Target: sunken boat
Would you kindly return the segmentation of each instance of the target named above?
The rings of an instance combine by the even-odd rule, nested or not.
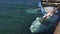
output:
[[[59,16],[56,15],[56,14],[52,14],[48,17],[46,18],[48,19],[43,20],[43,22],[41,22],[43,18],[44,19],[44,16],[40,17],[37,17],[36,20],[33,21],[31,26],[30,27],[30,31],[33,33],[44,32],[45,30],[49,30],[49,28],[51,28],[55,26],[56,25],[56,21],[57,21]],[[51,11],[55,9],[55,7],[50,7],[52,6],[49,7],[44,7],[44,8],[47,14],[48,13]],[[59,12],[57,10],[54,12]],[[52,5],[54,4],[55,6],[54,2]],[[50,5],[50,4],[49,3],[49,5]]]

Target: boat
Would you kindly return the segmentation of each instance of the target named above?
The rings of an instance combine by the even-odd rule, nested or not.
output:
[[[51,28],[54,27],[56,25],[56,22],[57,21],[59,16],[56,15],[56,14],[52,14],[49,17],[47,17],[47,19],[46,18],[44,18],[44,16],[35,18],[37,19],[32,22],[31,26],[30,26],[30,30],[32,33],[39,33],[40,32],[48,31],[50,27]],[[54,2],[51,5],[53,4],[53,5],[58,5],[58,2],[57,3],[54,3]],[[52,10],[50,9],[49,11],[45,10],[46,11],[46,13],[49,13],[50,10]],[[55,10],[56,12],[59,12]],[[49,5],[50,5],[50,2]],[[60,3],[59,3],[60,4]],[[60,7],[60,6],[59,6]],[[47,8],[48,8],[48,7]],[[45,8],[46,9],[46,8]],[[54,10],[54,9],[53,9]],[[51,13],[52,13],[52,12]],[[54,13],[54,12],[53,12]],[[43,20],[43,21],[42,21]]]
[[[37,17],[36,20],[33,21],[31,26],[30,27],[30,31],[33,33],[43,32],[47,30],[49,30],[49,28],[51,28],[55,26],[57,24],[55,23],[58,19],[58,16],[54,14],[50,16],[49,16],[44,23],[41,23],[40,20],[44,18],[44,16],[42,17]],[[47,10],[46,12],[48,13]],[[47,8],[48,8],[48,7],[47,6]]]
[[[46,23],[42,23],[44,24],[40,23],[39,19],[40,21],[40,18],[38,16],[35,21],[33,21],[31,26],[30,29],[32,33],[45,32],[43,31],[47,30],[55,25],[55,23],[58,19],[58,16],[56,15],[52,15],[54,16],[50,16],[46,22]],[[43,17],[42,16],[42,18],[43,18]],[[47,21],[48,21],[49,22],[47,22]]]

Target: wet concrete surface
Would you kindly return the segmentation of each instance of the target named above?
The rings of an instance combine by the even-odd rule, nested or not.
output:
[[[54,34],[60,34],[60,20],[54,32]]]

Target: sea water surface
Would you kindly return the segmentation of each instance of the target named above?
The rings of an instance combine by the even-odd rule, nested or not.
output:
[[[28,3],[28,0],[24,1],[26,0],[0,0],[0,34],[32,34],[29,29],[30,26],[35,19],[36,17],[40,16],[40,15],[39,11],[36,11],[33,9],[38,8],[37,5],[37,4],[36,0],[34,1],[35,0],[30,0]],[[25,1],[25,5],[24,3]],[[35,3],[34,4],[34,2],[35,2]],[[30,4],[29,5],[29,3],[30,3]]]

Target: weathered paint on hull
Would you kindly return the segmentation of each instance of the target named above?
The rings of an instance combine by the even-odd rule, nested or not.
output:
[[[33,33],[42,32],[49,29],[50,28],[55,25],[56,20],[57,22],[58,16],[54,15],[52,16],[50,16],[47,20],[48,22],[43,24],[39,22],[40,18],[36,19],[32,24],[30,28],[31,32]]]
[[[33,33],[42,32],[46,30],[47,30],[53,26],[55,26],[56,23],[54,23],[58,20],[58,16],[56,15],[52,15],[54,16],[50,16],[47,21],[50,21],[48,22],[43,24],[39,22],[40,18],[38,16],[34,22],[32,22],[32,24],[30,28],[31,32]],[[44,8],[46,12],[47,13],[48,13],[53,10],[54,10],[55,7],[44,7]],[[56,10],[56,12],[57,12],[57,11]]]

